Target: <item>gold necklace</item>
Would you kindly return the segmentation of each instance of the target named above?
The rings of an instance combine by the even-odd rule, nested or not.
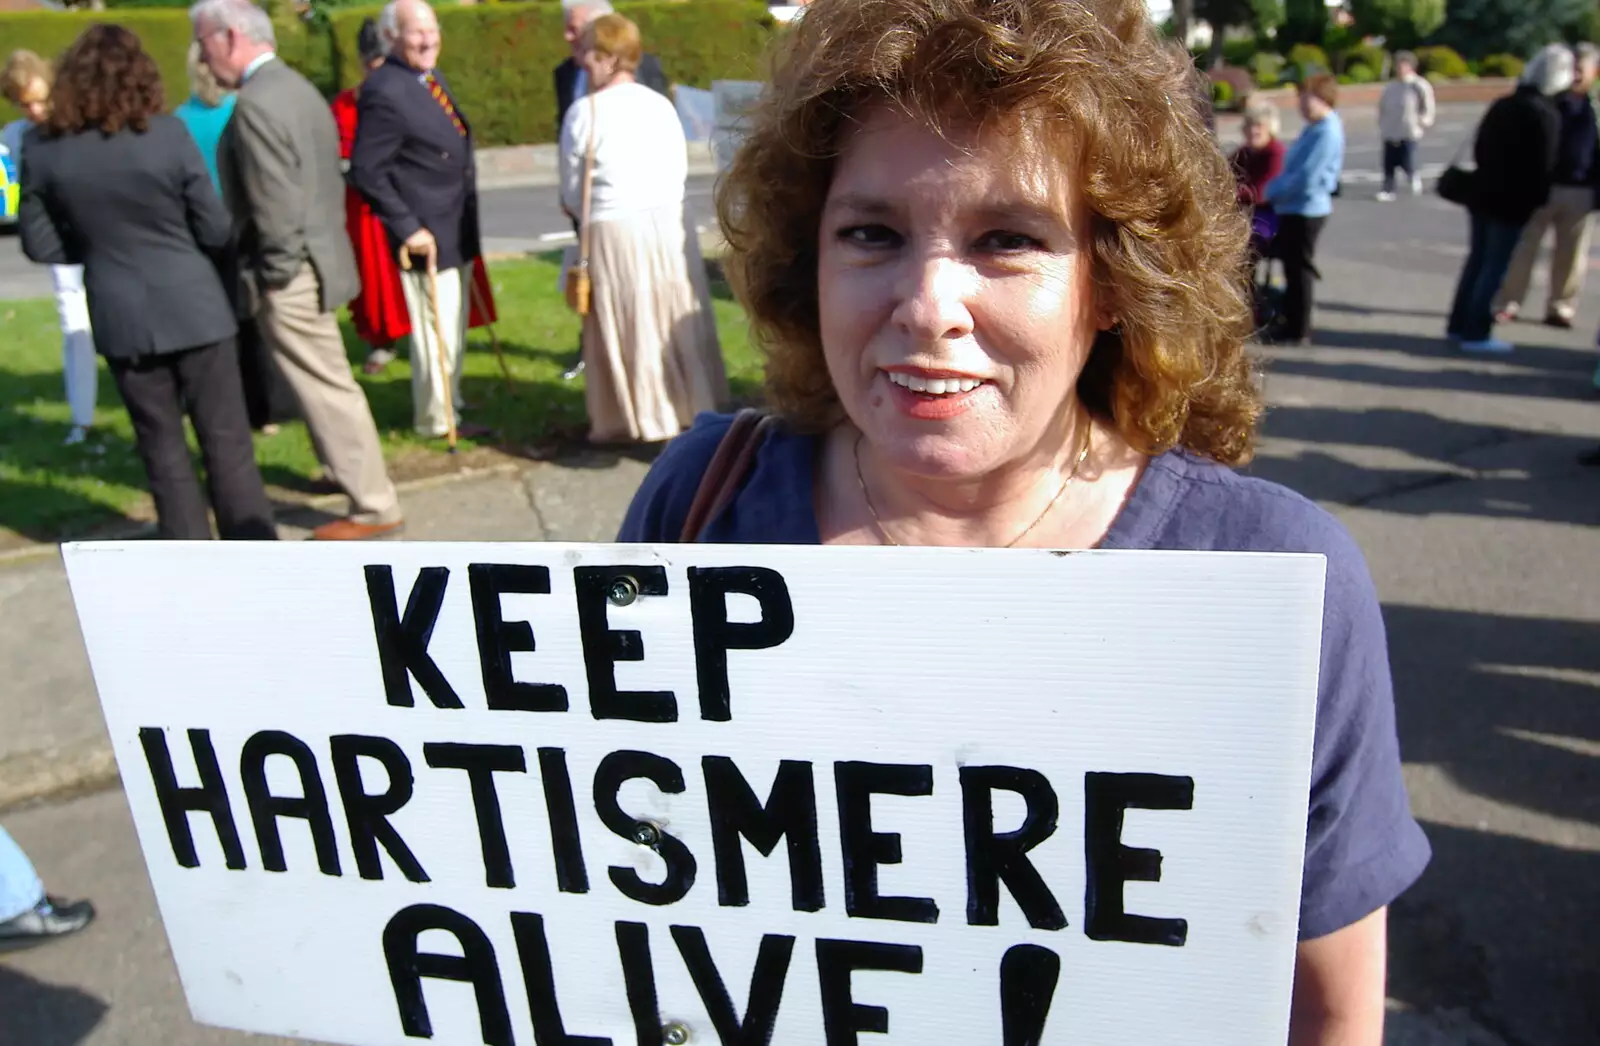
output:
[[[1040,514],[1022,531],[1002,547],[1010,548],[1015,546],[1038,526],[1052,511],[1069,486],[1076,478],[1091,449],[1093,423],[1091,418],[1086,427],[1081,447],[1067,476],[1053,497]],[[874,504],[864,479],[859,452],[864,433],[859,432],[853,450],[857,479],[866,505],[877,529],[890,545],[900,547],[900,543],[889,532]]]

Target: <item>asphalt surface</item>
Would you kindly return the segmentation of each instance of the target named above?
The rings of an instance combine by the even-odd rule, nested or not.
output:
[[[1413,807],[1435,848],[1434,864],[1392,910],[1389,1046],[1583,1046],[1600,1040],[1600,951],[1593,942],[1600,915],[1600,471],[1576,465],[1577,453],[1600,444],[1600,405],[1590,387],[1600,323],[1600,279],[1592,282],[1572,332],[1517,323],[1499,332],[1520,344],[1514,356],[1488,360],[1460,357],[1441,340],[1444,315],[1464,251],[1465,221],[1460,211],[1432,197],[1378,205],[1372,182],[1352,177],[1320,246],[1321,285],[1313,346],[1267,352],[1270,410],[1255,473],[1297,489],[1334,511],[1362,544],[1384,605],[1403,753]],[[120,791],[0,814],[56,891],[95,898],[102,921],[78,938],[0,960],[0,1044],[218,1046],[271,1041],[198,1026],[188,1017]],[[22,733],[63,751],[104,741],[60,565],[50,557],[0,567],[0,735]],[[405,495],[413,538],[584,539],[608,537],[644,467],[638,459],[591,454]],[[1471,119],[1448,109],[1423,162],[1445,163]],[[507,221],[535,213],[545,189],[493,194]],[[1352,172],[1361,171],[1362,127],[1351,119]],[[1541,269],[1529,310],[1543,306]]]

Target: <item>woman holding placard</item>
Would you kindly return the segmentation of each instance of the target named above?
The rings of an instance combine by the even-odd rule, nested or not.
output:
[[[1234,183],[1194,104],[1192,63],[1160,40],[1139,0],[816,0],[781,40],[771,88],[720,191],[719,208],[730,251],[725,263],[766,353],[770,416],[704,417],[662,454],[631,506],[621,540],[1320,552],[1328,558],[1321,677],[1305,856],[1292,1038],[1295,1043],[1377,1044],[1382,1037],[1386,906],[1420,875],[1430,851],[1410,812],[1400,773],[1383,619],[1361,554],[1337,521],[1293,492],[1231,471],[1250,458],[1263,401],[1244,343],[1251,326],[1245,267],[1248,221],[1235,205]]]

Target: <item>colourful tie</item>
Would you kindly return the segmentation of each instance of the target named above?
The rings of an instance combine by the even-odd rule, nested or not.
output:
[[[458,133],[463,137],[467,136],[467,129],[457,112],[455,107],[431,70],[423,76],[423,82],[428,88],[432,96],[450,119]]]

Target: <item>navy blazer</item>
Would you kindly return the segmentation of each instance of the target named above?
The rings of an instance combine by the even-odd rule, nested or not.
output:
[[[350,160],[349,182],[365,197],[390,234],[396,248],[420,228],[427,228],[437,240],[439,269],[457,268],[470,262],[481,253],[474,154],[470,123],[457,104],[456,111],[468,133],[461,133],[415,71],[393,55],[369,75],[357,93],[358,122]],[[455,100],[441,74],[434,75],[454,105]]]

